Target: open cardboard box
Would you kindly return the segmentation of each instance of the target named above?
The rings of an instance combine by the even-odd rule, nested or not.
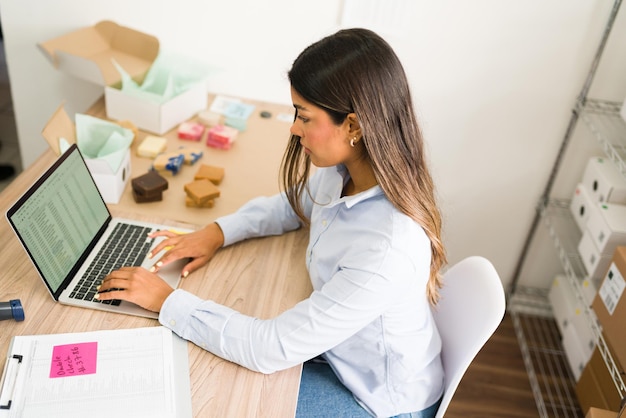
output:
[[[116,120],[131,120],[138,128],[161,135],[188,119],[207,107],[207,91],[205,82],[199,82],[181,94],[162,104],[154,103],[131,96],[121,91],[121,75],[113,63],[114,59],[137,83],[141,83],[159,53],[159,42],[156,37],[122,26],[110,21],[101,21],[95,25],[77,30],[64,35],[38,44],[39,48],[56,68],[77,77],[104,86],[104,92],[107,117]]]
[[[119,203],[122,194],[131,174],[131,164],[130,149],[128,149],[124,158],[117,171],[118,172],[114,172],[109,164],[104,160],[96,158],[85,158],[86,164],[105,202],[113,204]],[[57,156],[61,154],[59,139],[64,138],[69,144],[76,143],[76,130],[74,124],[64,109],[62,104],[57,109],[44,128],[41,133]]]

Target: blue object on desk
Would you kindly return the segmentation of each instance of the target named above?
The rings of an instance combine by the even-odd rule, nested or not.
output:
[[[25,318],[23,308],[19,299],[15,299],[8,302],[0,302],[0,320],[11,319],[15,319],[15,321],[23,321]]]
[[[231,103],[225,110],[223,114],[225,118],[225,124],[232,127],[242,131],[246,130],[247,126],[247,121],[253,111],[255,107],[254,105],[242,103]]]

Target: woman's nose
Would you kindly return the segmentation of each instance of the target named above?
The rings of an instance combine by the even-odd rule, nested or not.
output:
[[[301,136],[301,131],[297,126],[297,121],[294,121],[291,126],[290,128],[290,132],[292,135]]]

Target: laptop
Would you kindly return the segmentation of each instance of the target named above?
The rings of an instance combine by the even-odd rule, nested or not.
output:
[[[7,212],[6,217],[54,300],[63,304],[153,318],[158,318],[158,314],[147,310],[127,301],[99,301],[94,298],[97,286],[109,272],[123,266],[142,266],[149,269],[158,259],[158,255],[151,259],[146,256],[163,238],[151,239],[146,236],[151,231],[172,228],[165,225],[156,224],[112,217],[93,179],[77,146],[73,143],[55,162],[19,199]],[[186,260],[179,260],[161,268],[158,274],[174,288],[178,286]],[[175,228],[183,233],[190,231]],[[115,247],[124,244],[123,248]]]

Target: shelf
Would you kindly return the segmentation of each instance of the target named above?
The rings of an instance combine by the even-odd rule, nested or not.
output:
[[[557,250],[558,256],[567,278],[580,302],[598,348],[621,398],[626,394],[626,387],[608,349],[596,316],[591,307],[591,301],[585,299],[581,284],[586,276],[586,272],[577,248],[582,235],[569,209],[569,201],[556,201],[551,199],[552,188],[569,144],[580,118],[599,142],[605,154],[626,179],[626,123],[620,114],[622,103],[590,99],[588,95],[602,56],[621,4],[621,0],[614,0],[610,13],[588,74],[578,97],[545,188],[525,241],[512,281],[512,293],[509,300],[514,302],[511,307],[514,324],[539,412],[542,418],[557,416],[569,416],[570,412],[582,417],[580,412],[566,409],[571,397],[567,395],[564,399],[560,391],[554,396],[541,387],[542,378],[537,377],[547,373],[559,381],[566,377],[562,370],[562,356],[544,360],[548,367],[542,368],[543,361],[536,358],[533,340],[537,334],[546,335],[545,331],[536,329],[525,324],[526,314],[518,307],[526,302],[527,297],[518,297],[517,293],[525,293],[523,287],[518,285],[518,280],[535,233],[542,220],[545,224]],[[562,350],[560,335],[556,347]],[[558,329],[552,317],[552,324],[558,335]],[[532,302],[533,308],[542,304],[538,302]],[[553,399],[558,408],[551,408]],[[557,352],[548,350],[552,355]]]
[[[577,416],[578,403],[573,390],[575,382],[560,342],[560,336],[553,318],[547,290],[520,286],[509,300],[509,307],[518,340],[536,402],[540,417],[560,417]],[[606,344],[595,314],[591,308],[591,301],[585,300],[582,285],[586,272],[577,250],[577,245],[582,235],[569,209],[570,200],[549,200],[539,211],[553,241],[566,276],[575,291],[594,334],[596,344],[611,375],[620,397],[625,397],[626,387]]]
[[[581,118],[600,143],[606,155],[615,165],[625,178],[626,176],[626,123],[620,114],[622,103],[590,99],[578,109]]]
[[[622,399],[626,394],[626,387],[617,367],[610,353],[595,313],[591,307],[591,302],[583,297],[582,282],[586,273],[577,251],[577,245],[582,234],[578,228],[569,209],[569,201],[561,200],[551,200],[542,209],[541,213],[553,239],[567,278],[574,289],[576,296],[579,300],[592,330],[599,350],[612,377],[617,390]]]
[[[575,392],[575,381],[573,377],[564,351],[561,345],[561,338],[555,321],[551,318],[520,313],[514,310],[511,315],[522,355],[540,418],[576,418],[583,417]]]

